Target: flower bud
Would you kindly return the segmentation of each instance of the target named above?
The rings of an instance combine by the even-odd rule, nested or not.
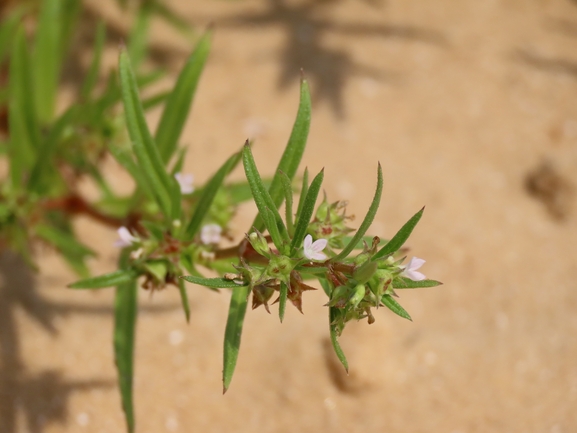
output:
[[[355,288],[353,294],[350,298],[348,302],[353,308],[356,308],[364,298],[365,297],[366,289],[364,284],[358,284]]]
[[[351,290],[350,287],[342,285],[335,288],[331,295],[331,299],[327,305],[333,307],[340,308],[344,308],[350,298],[350,294]]]
[[[271,254],[268,242],[262,233],[261,234],[258,230],[254,230],[256,231],[250,233],[247,238],[254,250],[259,254],[265,257],[270,257]]]
[[[365,263],[355,269],[353,273],[353,278],[359,282],[359,283],[363,284],[370,280],[372,276],[376,273],[377,269],[377,263],[369,260],[368,259]]]
[[[166,280],[166,276],[168,272],[168,264],[165,260],[159,259],[161,260],[150,260],[145,263],[144,267],[149,275],[151,275],[156,283],[164,284]]]

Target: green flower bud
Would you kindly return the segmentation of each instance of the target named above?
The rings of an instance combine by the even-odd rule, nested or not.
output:
[[[249,234],[247,238],[254,250],[259,254],[265,257],[271,257],[271,252],[267,241],[263,234],[258,231],[254,231]]]
[[[364,284],[358,284],[355,288],[353,294],[350,298],[348,302],[353,308],[356,308],[364,298],[365,297],[366,289]]]
[[[150,260],[144,263],[144,267],[149,275],[151,275],[156,283],[164,284],[166,280],[166,276],[168,272],[168,264],[166,260],[159,259],[161,260]]]
[[[347,286],[342,285],[335,288],[331,295],[331,299],[327,305],[338,308],[344,308],[351,296],[351,288]]]
[[[367,283],[376,272],[378,267],[377,263],[369,260],[368,259],[365,263],[355,269],[353,273],[353,278],[362,284]]]

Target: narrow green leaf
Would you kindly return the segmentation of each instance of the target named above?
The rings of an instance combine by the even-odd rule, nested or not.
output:
[[[89,100],[93,90],[97,82],[99,74],[102,55],[106,34],[106,28],[103,21],[99,21],[96,31],[93,52],[93,58],[89,69],[83,83],[81,91],[81,98],[84,100]]]
[[[284,172],[280,172],[280,177],[282,182],[284,197],[285,195],[285,219],[289,236],[291,236],[294,234],[293,211],[293,192],[291,182]]]
[[[38,25],[35,37],[35,44],[32,65],[32,72],[34,76],[34,93],[37,113],[39,119],[42,124],[48,124],[52,119],[55,107],[57,87],[59,78],[61,63],[61,8],[62,4],[61,0],[44,0],[41,4]]]
[[[381,297],[382,303],[393,312],[401,317],[413,321],[408,313],[391,295],[386,294]]]
[[[336,320],[341,313],[339,309],[334,307],[329,307],[329,329],[331,342],[336,355],[348,374],[348,362],[345,355],[343,350],[338,342],[338,336],[339,334],[337,328],[334,324]],[[330,299],[331,295],[331,288],[329,282],[324,278],[318,278],[319,281],[325,293]]]
[[[128,433],[133,433],[135,429],[135,425],[133,401],[133,386],[135,333],[137,314],[137,288],[136,279],[133,279],[117,286],[115,297],[114,314],[115,318],[114,329],[114,344],[115,360],[117,369],[123,409],[124,410]],[[121,266],[126,265],[127,255],[121,258]]]
[[[240,160],[241,154],[239,153],[235,153],[226,161],[206,184],[199,199],[194,213],[186,229],[184,240],[191,240],[197,233],[204,219],[207,214],[218,191],[227,175],[234,169]]]
[[[295,175],[303,155],[305,149],[310,127],[311,115],[311,101],[309,88],[307,80],[303,79],[301,81],[299,106],[291,134],[284,152],[280,160],[271,185],[269,191],[270,196],[274,205],[269,207],[277,209],[283,201],[283,192],[282,183],[279,172],[283,172],[292,181]],[[258,230],[262,230],[262,220],[257,216],[253,225]]]
[[[409,237],[417,224],[421,218],[424,211],[424,207],[419,211],[412,217],[403,226],[387,244],[373,256],[372,260],[376,260],[394,253],[400,249]]]
[[[72,106],[55,122],[39,150],[37,157],[28,182],[28,190],[43,193],[50,187],[50,183],[49,179],[45,178],[45,174],[55,169],[52,159],[52,154],[56,149],[63,133],[66,127],[70,125],[77,113],[76,107]]]
[[[36,235],[47,241],[64,253],[68,253],[72,255],[85,257],[88,256],[95,256],[96,254],[93,250],[84,245],[77,240],[72,233],[47,225],[39,224],[34,229]]]
[[[181,300],[187,323],[190,323],[190,306],[186,289],[183,279],[179,279],[178,284],[179,282],[179,290],[181,298]]]
[[[429,279],[418,281],[414,281],[408,278],[404,277],[396,277],[393,281],[393,289],[402,289],[425,288],[438,286],[444,283],[434,280],[429,280]]]
[[[382,169],[380,163],[378,165],[378,172],[377,187],[374,195],[373,200],[365,217],[359,228],[353,237],[353,238],[337,256],[332,259],[336,261],[341,260],[347,257],[363,237],[373,221],[379,206],[383,187],[383,182]]]
[[[67,287],[73,289],[98,289],[117,286],[119,285],[128,283],[136,279],[137,273],[131,269],[126,270],[120,270],[110,273],[102,275],[81,280],[68,285]]]
[[[148,2],[141,4],[132,27],[129,37],[128,45],[127,49],[132,63],[137,70],[146,55],[148,43],[148,35],[150,23],[151,11],[151,7]]]
[[[24,12],[24,8],[20,6],[20,7],[13,8],[5,15],[0,23],[0,64],[3,64],[6,57],[10,54],[11,42],[14,37],[21,19]]]
[[[182,279],[192,283],[215,289],[222,288],[226,288],[235,289],[240,287],[244,287],[244,285],[239,285],[233,281],[222,278],[206,278],[195,276],[181,276]]]
[[[238,357],[240,347],[244,317],[247,309],[248,297],[250,290],[250,286],[241,286],[232,291],[232,295],[229,310],[225,333],[224,343],[223,376],[223,393],[225,393],[229,387],[232,379]]]
[[[285,243],[284,243],[277,226],[275,219],[274,213],[269,207],[265,207],[261,214],[264,221],[266,227],[270,235],[272,240],[278,251],[283,251]]]
[[[286,305],[288,294],[288,287],[285,282],[281,282],[280,288],[279,303],[279,318],[281,323],[283,322],[285,314],[286,309]]]
[[[288,244],[289,240],[288,233],[277,208],[278,206],[274,202],[264,186],[253,157],[250,146],[247,141],[243,148],[242,155],[245,174],[251,188],[252,194],[260,214],[264,214],[267,207],[273,212],[274,218],[277,227],[284,242]]]
[[[59,61],[63,61],[68,53],[70,46],[74,40],[74,34],[82,6],[82,2],[77,0],[62,0],[61,11],[61,19],[60,34]]]
[[[304,152],[310,128],[311,114],[311,101],[309,88],[307,80],[302,79],[301,82],[299,107],[293,128],[286,147],[278,166],[276,173],[282,171],[291,181],[296,173]],[[279,206],[283,199],[282,186],[280,176],[274,176],[269,192],[274,203]]]
[[[13,188],[19,188],[23,187],[22,177],[30,168],[34,162],[35,153],[39,146],[40,138],[40,131],[36,116],[30,62],[24,30],[21,25],[15,33],[10,62],[9,77],[9,126],[10,136],[8,149],[10,158],[10,176]]]
[[[200,40],[181,72],[174,88],[168,99],[156,132],[155,138],[158,144],[161,156],[164,162],[168,162],[177,147],[178,141],[189,113],[200,77],[210,50],[210,32],[207,32]]]
[[[335,321],[336,317],[340,313],[338,309],[334,307],[329,307],[329,317],[330,337],[333,348],[339,360],[345,369],[348,374],[348,362],[344,353],[338,341],[338,337],[337,328],[333,323]]]
[[[305,168],[304,175],[303,173],[302,185],[300,193],[299,201],[296,214],[297,216],[301,214],[304,203],[305,200],[307,195],[309,186],[308,181],[309,173],[308,168]]]
[[[302,210],[299,213],[294,236],[291,245],[291,255],[302,245],[309,223],[313,214],[316,202],[324,176],[324,168],[314,179],[307,191],[305,199],[302,206]]]
[[[147,126],[138,94],[135,78],[130,65],[128,54],[123,50],[120,55],[120,72],[122,95],[125,111],[127,126],[137,160],[152,194],[166,217],[173,220],[180,212],[180,199],[175,202],[174,196],[180,197],[180,191],[176,180],[169,177],[164,166],[157,148]]]
[[[150,110],[161,104],[165,103],[165,102],[170,94],[170,92],[166,91],[165,92],[161,92],[155,95],[153,95],[142,100],[142,105],[145,112]]]

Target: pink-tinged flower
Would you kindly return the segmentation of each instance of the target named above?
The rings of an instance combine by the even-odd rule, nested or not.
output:
[[[423,273],[416,271],[427,261],[413,256],[407,265],[400,267],[404,270],[400,275],[408,278],[414,281],[421,281],[426,279],[426,277]]]
[[[217,224],[208,224],[202,227],[200,236],[202,243],[206,245],[211,244],[218,244],[221,239],[222,228]]]
[[[323,261],[329,258],[322,251],[326,247],[328,242],[327,239],[319,239],[313,242],[310,234],[305,237],[304,242],[304,256],[310,260]]]
[[[139,238],[133,236],[130,232],[126,227],[122,226],[117,231],[119,238],[115,243],[114,245],[117,247],[122,248],[130,246],[134,243],[139,241]]]
[[[182,194],[188,194],[192,193],[195,189],[193,185],[194,177],[192,174],[183,174],[179,172],[174,175],[174,176],[178,183]]]

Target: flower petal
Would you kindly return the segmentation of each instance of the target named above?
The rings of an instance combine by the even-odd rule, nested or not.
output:
[[[304,247],[305,251],[310,249],[313,242],[312,240],[312,236],[309,234],[305,237],[304,242]]]
[[[135,242],[139,241],[139,239],[131,234],[127,227],[121,226],[117,231],[119,238],[115,243],[114,245],[121,248],[130,246],[131,245]]]
[[[400,266],[403,270],[400,275],[408,278],[414,281],[421,281],[426,279],[426,276],[422,273],[417,271],[426,261],[417,257],[413,257],[406,266]]]
[[[416,270],[420,268],[426,261],[417,257],[412,257],[407,267],[408,269],[412,270]]]
[[[221,239],[222,228],[217,224],[208,224],[202,227],[200,236],[202,243],[206,245],[209,244],[218,244]]]
[[[328,240],[326,239],[318,239],[312,244],[311,249],[316,252],[319,252],[324,250],[328,243]]]
[[[194,177],[192,174],[183,174],[179,172],[174,174],[174,176],[178,183],[179,183],[180,189],[182,194],[188,194],[192,193],[195,189],[193,185]]]

